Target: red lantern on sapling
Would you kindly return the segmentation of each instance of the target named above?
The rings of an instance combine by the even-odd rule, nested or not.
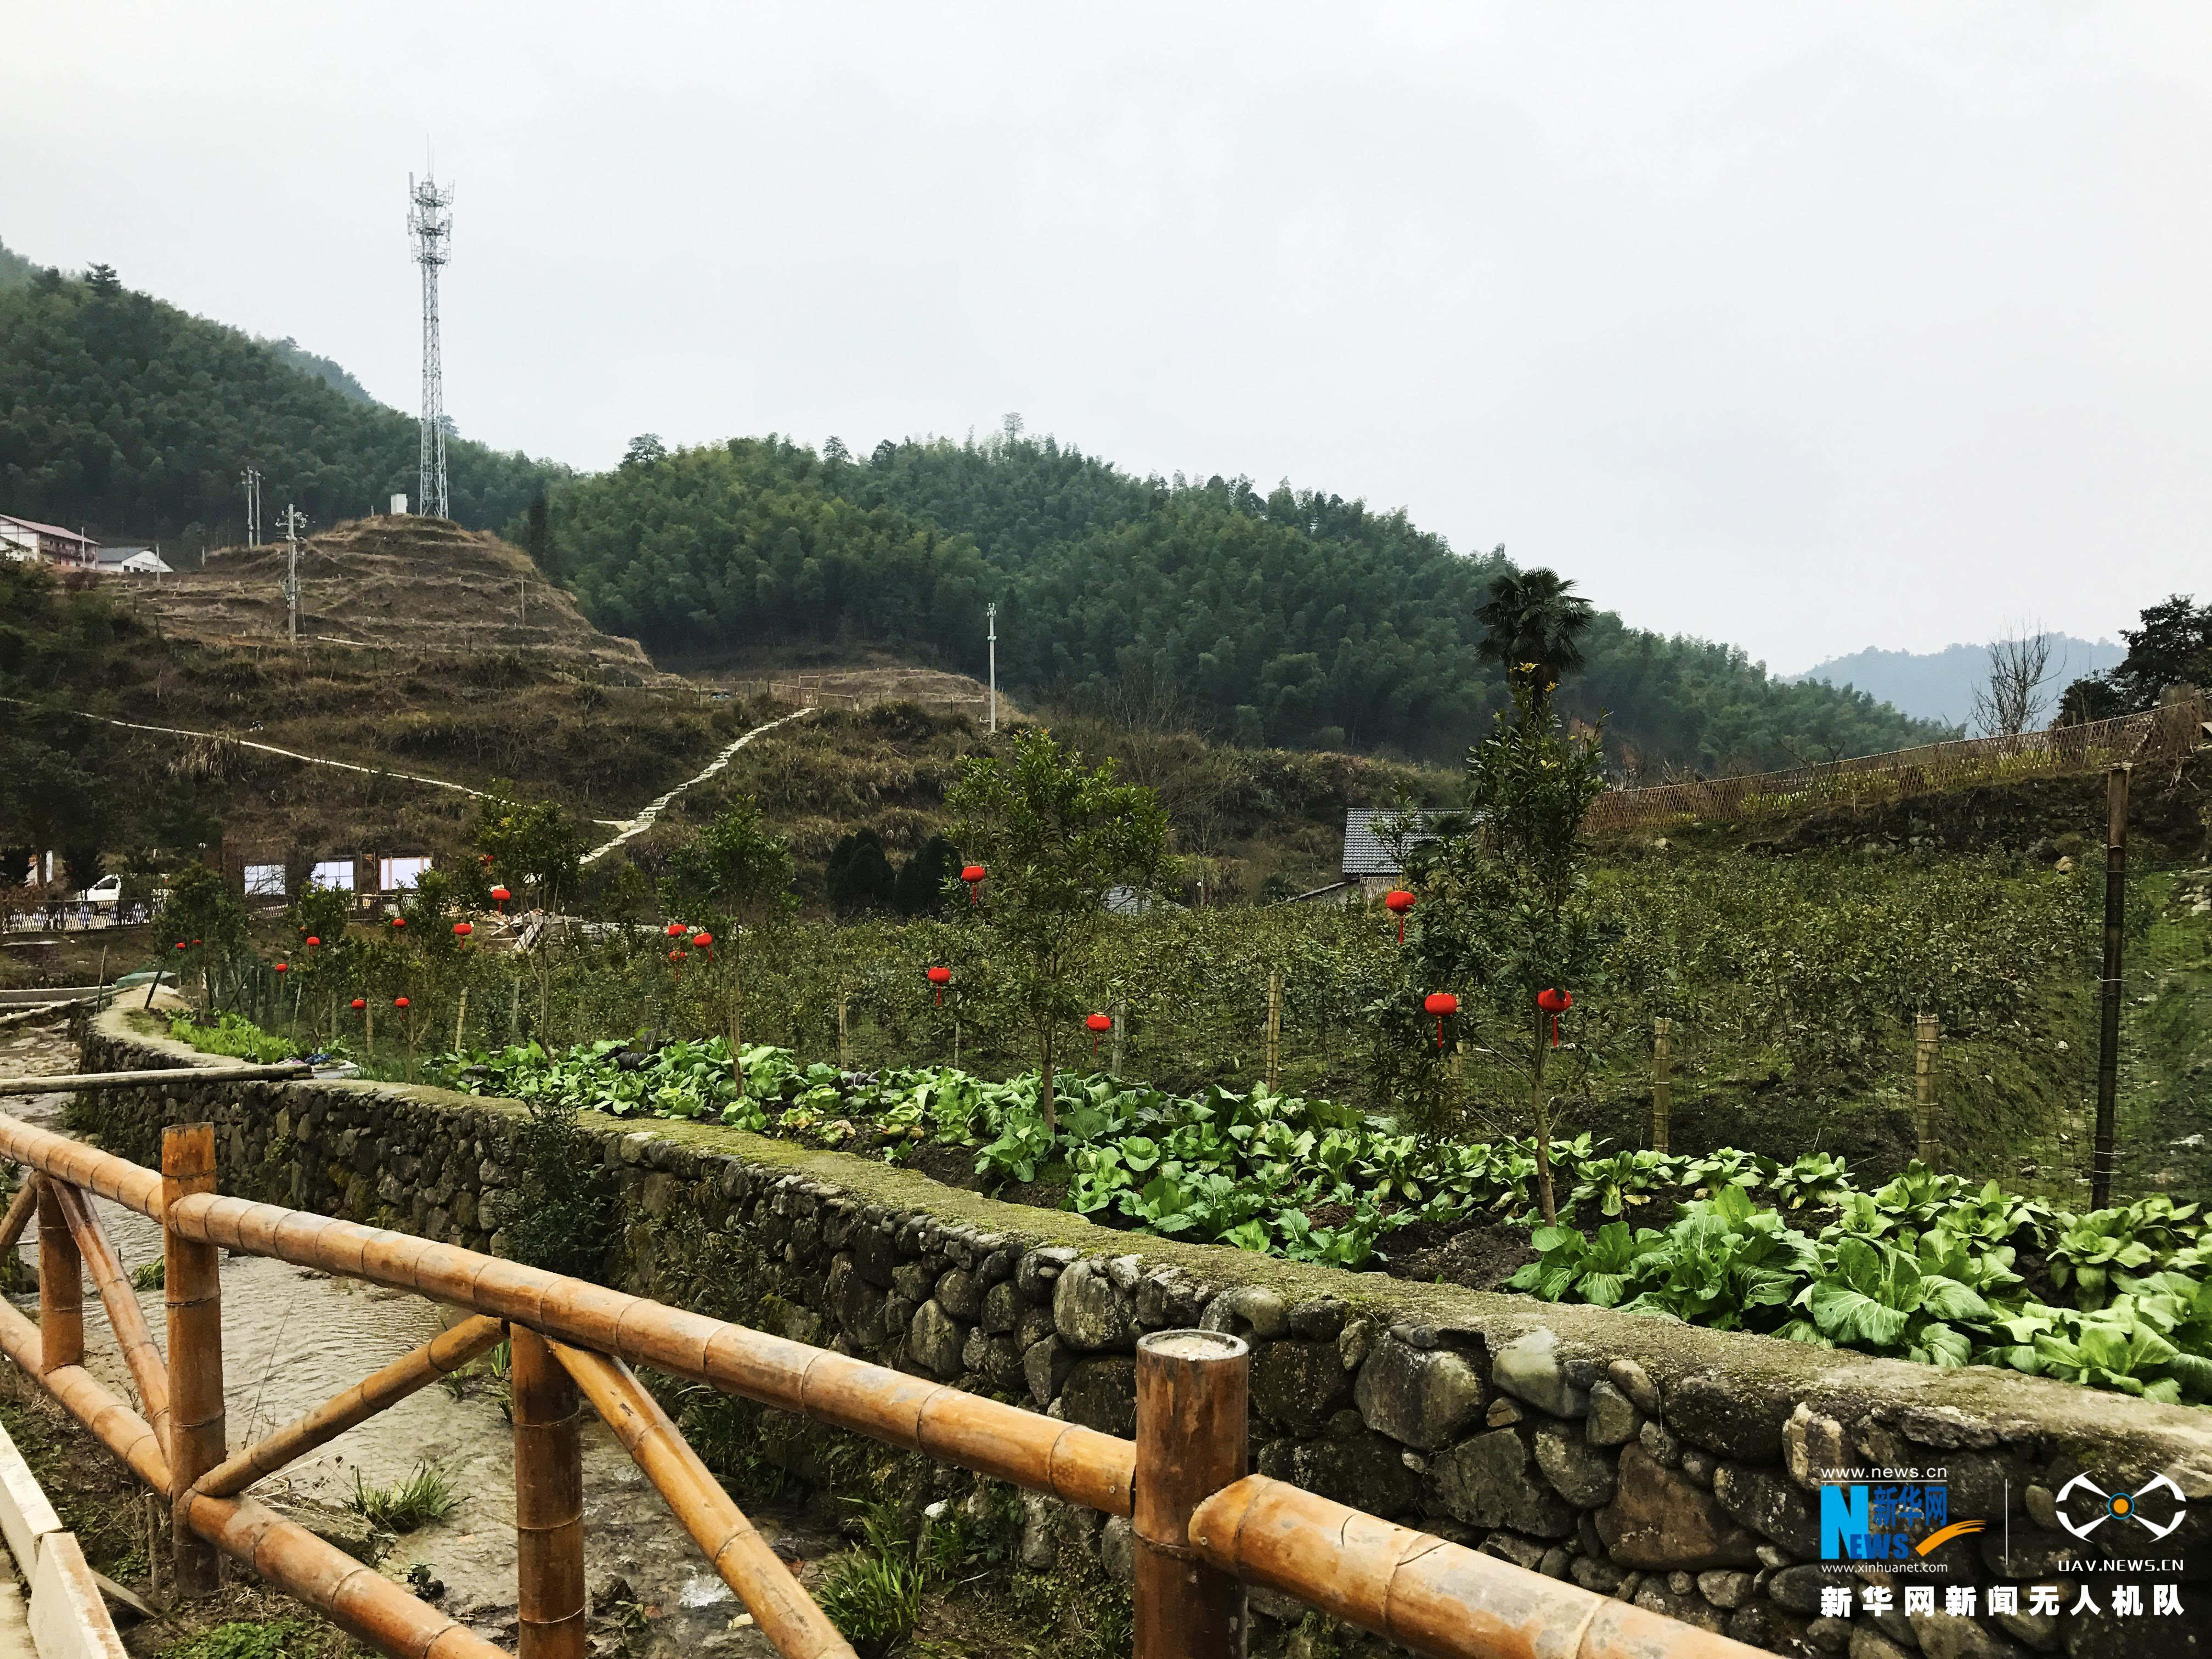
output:
[[[457,938],[465,940],[472,934],[473,927],[471,923],[465,921],[453,924],[453,932]]]
[[[362,997],[356,997],[350,1001],[350,1008],[356,1012],[364,1012],[368,1006],[366,999]]]
[[[504,904],[512,896],[510,890],[503,885],[496,885],[490,890],[490,894],[502,915]]]
[[[289,964],[283,960],[273,964],[273,970],[279,975],[288,972]]]
[[[1536,1002],[1539,1009],[1551,1017],[1552,1046],[1556,1048],[1559,1044],[1559,1016],[1573,1006],[1573,999],[1571,994],[1555,988],[1547,988],[1538,994]]]
[[[665,926],[664,932],[665,936],[672,939],[681,937],[688,931],[685,925],[680,922],[673,921]]]
[[[960,879],[968,885],[970,893],[971,907],[980,902],[980,887],[987,874],[986,867],[980,864],[971,864],[964,866],[960,872]]]
[[[941,1007],[944,987],[951,980],[951,971],[949,967],[941,964],[930,966],[927,970],[927,978],[936,989],[935,1001]]]
[[[709,961],[713,961],[712,950],[714,937],[708,932],[702,930],[692,934],[689,942],[692,948],[703,951]]]
[[[403,915],[397,915],[392,918],[390,925],[396,929],[404,929],[406,925],[406,918]]]
[[[1384,902],[1387,908],[1398,918],[1398,943],[1403,945],[1405,919],[1416,902],[1415,895],[1405,890],[1396,889],[1386,894]]]
[[[1448,992],[1438,992],[1427,994],[1423,1005],[1425,1012],[1436,1017],[1437,1024],[1437,1046],[1440,1054],[1443,1046],[1443,1021],[1445,1017],[1458,1012],[1459,1001],[1455,995]]]
[[[394,997],[392,1005],[395,1008],[404,1010],[410,1006],[410,1000],[404,995]]]
[[[1094,1059],[1097,1054],[1099,1038],[1105,1033],[1112,1029],[1113,1021],[1110,1016],[1103,1012],[1094,1012],[1086,1017],[1085,1024],[1093,1035],[1094,1042]]]
[[[321,941],[319,937],[310,935],[304,941],[306,947],[311,950],[319,947]]]

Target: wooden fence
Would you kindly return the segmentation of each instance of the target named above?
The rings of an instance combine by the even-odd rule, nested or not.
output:
[[[174,1583],[181,1595],[213,1590],[220,1550],[394,1659],[498,1659],[502,1651],[387,1578],[244,1496],[252,1484],[505,1340],[511,1343],[517,1495],[519,1649],[522,1659],[582,1659],[586,1645],[578,1395],[599,1413],[785,1659],[850,1659],[853,1650],[755,1530],[629,1368],[640,1364],[1133,1522],[1135,1659],[1237,1659],[1245,1651],[1245,1584],[1271,1588],[1418,1652],[1449,1659],[1754,1659],[1747,1646],[1246,1472],[1249,1347],[1237,1337],[1208,1331],[1156,1332],[1139,1342],[1134,1443],[914,1376],[444,1243],[216,1194],[212,1125],[169,1127],[159,1172],[1,1115],[0,1153],[30,1172],[0,1224],[0,1249],[12,1249],[35,1213],[41,1278],[38,1323],[0,1301],[0,1349],[173,1507]],[[226,1249],[420,1294],[471,1316],[260,1442],[233,1452],[226,1439],[218,1261]],[[89,1198],[95,1194],[159,1222],[164,1230],[167,1343],[157,1349]],[[294,1066],[0,1079],[0,1094],[298,1076]],[[137,1410],[110,1392],[83,1366],[82,1278],[88,1268],[138,1397]]]
[[[1933,790],[2104,769],[2118,763],[2177,761],[2203,744],[2212,706],[2199,696],[2128,716],[2027,733],[1949,741],[1878,755],[1805,765],[1784,770],[1607,793],[1596,800],[1584,823],[1594,832],[1662,828],[1689,822],[1802,814],[1820,807],[1866,805]]]

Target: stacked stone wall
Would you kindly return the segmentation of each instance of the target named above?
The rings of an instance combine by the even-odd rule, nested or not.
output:
[[[1235,1332],[1252,1342],[1252,1467],[1339,1500],[1774,1651],[1865,1659],[1991,1659],[2033,1653],[2096,1659],[2197,1654],[2212,1614],[2212,1425],[2203,1413],[1980,1368],[1950,1372],[1633,1315],[1389,1279],[1093,1227],[1077,1217],[992,1201],[902,1170],[717,1127],[654,1122],[644,1127],[584,1115],[619,1208],[605,1281],[1127,1436],[1133,1428],[1133,1343],[1143,1331],[1192,1325]],[[83,1097],[80,1124],[118,1154],[155,1164],[162,1125],[209,1118],[217,1125],[222,1189],[501,1253],[503,1218],[525,1199],[518,1105],[400,1085],[322,1082],[191,1085]],[[1847,1468],[1942,1470],[1952,1515],[1990,1523],[1938,1552],[1948,1583],[1977,1588],[1978,1617],[1902,1609],[1875,1618],[1822,1616],[1824,1584],[1890,1582],[1871,1567],[1850,1581],[1820,1561],[1820,1473]],[[2185,1561],[2183,1618],[1987,1612],[1990,1586],[2058,1583],[2069,1608],[2113,1552],[2058,1530],[2054,1495],[2082,1472],[2118,1486],[2166,1473],[2196,1505],[2188,1524],[2156,1552]],[[1048,1571],[1066,1547],[1126,1577],[1128,1527],[1030,1497],[1022,1549],[1028,1566]],[[86,1036],[85,1069],[121,1071],[205,1061],[111,1011]],[[1263,1616],[1293,1622],[1296,1604],[1255,1595]]]

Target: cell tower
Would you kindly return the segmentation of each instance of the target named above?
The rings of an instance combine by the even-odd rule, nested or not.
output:
[[[449,518],[438,299],[439,272],[450,256],[452,189],[441,190],[428,173],[419,182],[410,174],[409,228],[416,261],[422,268],[422,343],[418,508],[424,515]]]

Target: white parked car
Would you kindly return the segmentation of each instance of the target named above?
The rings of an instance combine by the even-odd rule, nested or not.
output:
[[[75,895],[75,902],[111,908],[119,902],[123,889],[124,878],[120,874],[112,874],[103,878],[87,889]]]

